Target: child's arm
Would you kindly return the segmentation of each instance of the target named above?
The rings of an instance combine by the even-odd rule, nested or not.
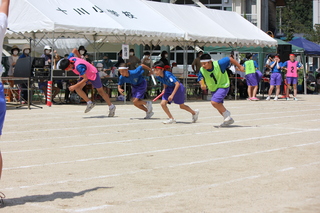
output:
[[[8,17],[9,8],[10,0],[2,0],[0,7],[0,13],[3,13],[7,15]]]
[[[76,57],[81,58],[81,56],[77,49],[75,47],[72,51],[72,52]]]
[[[149,77],[152,73],[151,74],[152,69],[147,66],[148,65],[142,64],[139,66],[143,66],[141,67],[149,71],[149,75],[148,73]]]
[[[86,75],[87,74],[85,74],[81,76],[79,76],[83,78],[82,80],[78,82],[74,85],[70,86],[69,89],[71,92],[79,88],[83,88],[86,84],[86,83],[88,80],[87,76]]]
[[[118,90],[121,95],[124,95],[124,89],[121,88],[121,85],[118,85]]]
[[[232,57],[228,57],[230,58],[230,63],[234,64],[238,69],[239,71],[244,72],[245,72],[244,67],[239,64],[237,60],[233,59]]]
[[[169,97],[168,96],[168,101],[171,102],[173,100],[174,96],[179,88],[180,87],[180,83],[178,81],[176,82],[175,83],[175,87],[173,91]]]

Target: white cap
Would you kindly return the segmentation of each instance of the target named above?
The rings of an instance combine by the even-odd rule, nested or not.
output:
[[[45,45],[44,48],[44,50],[51,50],[51,47],[49,45]]]
[[[102,68],[103,66],[103,64],[101,63],[97,63],[96,67],[98,68]]]

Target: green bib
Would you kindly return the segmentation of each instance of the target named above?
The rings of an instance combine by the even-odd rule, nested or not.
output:
[[[244,63],[245,65],[245,71],[246,75],[248,74],[255,73],[256,71],[254,64],[254,61],[253,60],[249,60]]]
[[[207,86],[210,91],[214,92],[219,88],[227,88],[230,86],[230,82],[229,77],[226,71],[223,74],[221,71],[218,61],[214,61],[213,64],[213,71],[209,71],[205,69],[202,67],[200,68],[200,72],[201,72],[203,76]]]

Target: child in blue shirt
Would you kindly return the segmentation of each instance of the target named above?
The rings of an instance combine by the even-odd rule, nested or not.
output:
[[[147,89],[147,82],[143,76],[144,72],[144,69],[149,70],[149,73],[151,69],[147,66],[143,64],[135,69],[136,70],[128,70],[128,66],[127,68],[124,63],[121,63],[118,69],[121,75],[120,74],[118,85],[118,91],[123,95],[124,90],[120,87],[125,83],[130,83],[132,88],[132,94],[134,106],[146,112],[146,116],[145,119],[149,119],[153,116],[152,107],[152,102],[150,101],[145,101],[141,100],[144,99],[144,95]]]
[[[162,97],[161,106],[169,118],[168,120],[163,122],[165,124],[169,124],[176,123],[176,121],[170,112],[167,106],[168,102],[170,104],[172,101],[177,104],[179,104],[180,108],[185,110],[191,113],[192,115],[192,122],[196,122],[198,118],[199,112],[199,110],[193,110],[188,106],[184,104],[185,96],[185,89],[183,85],[176,78],[171,72],[167,71],[165,71],[164,67],[165,67],[164,63],[160,61],[154,63],[154,72],[157,77],[156,78],[164,85],[163,92],[164,93]]]

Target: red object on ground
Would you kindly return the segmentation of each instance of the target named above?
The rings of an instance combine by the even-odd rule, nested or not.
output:
[[[46,105],[50,107],[51,107],[52,104],[51,99],[52,84],[52,81],[48,81],[47,90],[47,100]]]

